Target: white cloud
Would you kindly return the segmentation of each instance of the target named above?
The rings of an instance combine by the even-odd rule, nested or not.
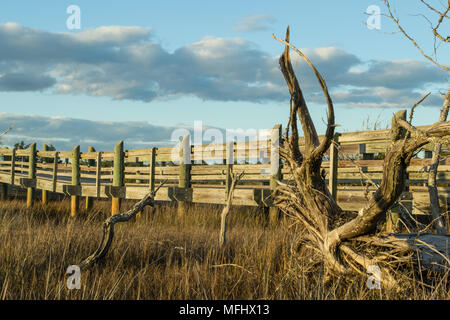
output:
[[[271,24],[275,22],[274,18],[266,14],[253,14],[255,15],[248,16],[244,18],[240,21],[234,26],[233,31],[237,32],[242,31],[260,31],[267,30],[268,28],[267,24]]]
[[[83,44],[94,44],[99,45],[116,44],[121,44],[132,43],[136,41],[148,39],[150,37],[151,29],[134,26],[103,26],[98,28],[84,31],[84,32],[72,34],[67,34],[75,40]]]

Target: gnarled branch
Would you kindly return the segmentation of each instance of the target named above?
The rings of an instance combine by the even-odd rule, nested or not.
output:
[[[154,199],[156,194],[160,188],[164,185],[167,180],[165,180],[154,191],[149,193],[141,200],[137,203],[129,210],[127,212],[115,214],[107,219],[106,220],[103,225],[103,234],[102,239],[99,246],[95,252],[82,261],[80,265],[80,269],[85,269],[91,266],[100,260],[105,257],[111,245],[114,235],[114,226],[116,223],[129,221],[131,219],[138,213],[142,211],[147,205],[154,207]]]

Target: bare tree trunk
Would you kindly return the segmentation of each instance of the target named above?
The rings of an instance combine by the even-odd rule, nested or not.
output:
[[[219,241],[219,246],[223,248],[225,246],[226,242],[227,221],[228,215],[232,205],[232,200],[235,187],[238,182],[242,177],[244,173],[242,173],[238,175],[232,175],[232,180],[230,188],[228,194],[227,202],[221,213],[221,223]]]
[[[437,188],[436,179],[440,157],[441,149],[442,145],[440,143],[436,143],[434,148],[428,175],[428,190],[430,199],[430,203],[431,215],[434,222],[434,226],[438,234],[443,235],[447,234],[446,226],[440,210],[438,193]],[[442,123],[447,120],[450,104],[450,88],[447,93],[444,97],[444,102],[439,121]]]

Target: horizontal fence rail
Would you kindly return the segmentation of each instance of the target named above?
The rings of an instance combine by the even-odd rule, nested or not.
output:
[[[80,197],[86,197],[86,209],[91,208],[93,199],[112,198],[112,213],[117,213],[122,199],[141,199],[163,181],[168,180],[157,194],[155,200],[162,201],[177,201],[180,207],[189,202],[216,204],[224,204],[228,195],[231,173],[246,172],[233,194],[233,205],[272,207],[270,196],[276,185],[276,179],[289,183],[293,177],[279,155],[279,144],[281,140],[281,125],[276,125],[268,140],[202,145],[190,145],[190,136],[185,136],[179,146],[126,150],[122,141],[118,143],[113,151],[97,151],[91,146],[88,152],[80,152],[78,145],[71,151],[51,151],[44,145],[42,150],[37,150],[34,143],[28,150],[0,148],[0,181],[3,199],[8,185],[12,185],[27,189],[27,203],[31,207],[36,188],[42,190],[42,201],[47,202],[47,192],[63,194],[71,197],[71,214],[76,216]],[[344,210],[358,211],[367,200],[369,194],[375,190],[375,186],[367,184],[379,184],[382,177],[383,163],[382,156],[390,145],[389,130],[376,130],[335,134],[334,142],[324,157],[323,174],[329,185],[331,193]],[[414,214],[429,214],[429,202],[426,184],[433,145],[425,145],[423,158],[413,158],[407,170],[406,187],[400,202]],[[438,168],[437,183],[442,208],[447,211],[450,177],[450,159],[443,157]],[[304,148],[304,140],[300,138],[300,150]],[[445,152],[448,146],[443,146]]]

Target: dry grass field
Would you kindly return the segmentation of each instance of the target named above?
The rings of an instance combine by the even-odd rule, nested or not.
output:
[[[218,242],[221,206],[191,206],[184,219],[179,219],[174,206],[162,205],[153,210],[147,208],[143,215],[135,221],[117,225],[114,241],[105,262],[81,273],[81,289],[69,290],[66,286],[66,270],[69,265],[77,264],[96,249],[100,241],[102,223],[110,209],[110,202],[96,202],[93,210],[74,219],[69,218],[69,201],[53,201],[46,206],[36,203],[32,210],[26,210],[24,200],[12,200],[0,203],[0,299],[211,299],[449,299],[449,274],[435,278],[416,273],[417,282],[402,283],[402,291],[370,290],[366,286],[367,276],[356,277],[351,281],[334,277],[324,284],[321,263],[312,263],[308,249],[298,245],[296,236],[302,231],[288,218],[282,220],[277,227],[267,225],[263,212],[257,209],[234,208],[230,214],[228,240],[225,249],[219,249]],[[414,273],[411,267],[397,272]],[[123,207],[129,207],[132,203],[125,203]]]

